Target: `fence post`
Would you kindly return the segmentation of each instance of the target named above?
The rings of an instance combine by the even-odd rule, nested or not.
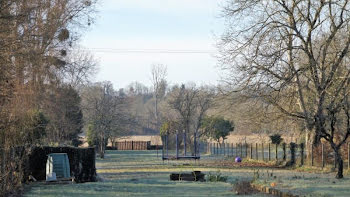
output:
[[[235,152],[235,157],[239,156],[238,155],[238,143],[236,143]]]
[[[262,161],[264,161],[264,143],[262,143]]]
[[[291,158],[291,165],[294,165],[295,163],[295,152],[296,144],[292,142],[290,144]]]
[[[216,154],[219,155],[219,143],[216,143]]]
[[[253,145],[254,144],[250,143],[250,159],[253,159]]]
[[[176,157],[177,159],[179,155],[178,144],[178,133],[176,133]]]
[[[184,130],[183,136],[184,142],[184,155],[185,157],[187,153],[187,149],[185,148],[187,148],[186,143],[187,145],[186,141],[187,137],[186,135],[186,131]]]
[[[226,149],[225,151],[226,147],[225,149],[225,143],[223,141],[223,147],[224,157],[226,154]]]
[[[304,143],[302,143],[300,144],[300,148],[301,162],[301,166],[305,165],[304,164]]]
[[[255,151],[256,155],[256,160],[258,160],[258,143],[256,143],[256,148],[255,146],[256,149],[256,153]]]
[[[0,176],[3,176],[4,175],[5,161],[4,149],[0,148],[0,154],[1,158],[0,163]],[[6,180],[2,180],[0,184],[0,191],[2,192],[4,191],[5,181]]]
[[[325,162],[324,153],[324,145],[322,142],[321,146],[322,158],[322,168],[326,167],[325,166]]]
[[[248,158],[248,145],[245,141],[245,158]]]
[[[336,156],[335,150],[334,152],[334,169],[338,168],[337,167]]]
[[[348,169],[350,169],[350,143],[348,143]]]
[[[275,149],[275,158],[277,162],[278,160],[278,144],[276,142]]]
[[[283,152],[283,159],[285,162],[286,158],[286,143],[284,143],[282,144]]]
[[[134,141],[131,141],[131,149],[134,150]]]
[[[240,157],[242,158],[243,157],[242,150],[242,143],[240,143]]]
[[[168,143],[168,135],[166,135],[166,155],[168,159],[168,148],[169,150]]]
[[[272,160],[271,159],[271,150],[270,143],[268,143],[268,161]]]
[[[314,166],[314,162],[313,151],[313,147],[314,149],[313,144],[311,144],[311,166]]]

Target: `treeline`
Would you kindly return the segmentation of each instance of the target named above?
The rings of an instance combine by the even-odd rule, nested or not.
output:
[[[92,0],[40,0],[2,0],[0,4],[0,123],[0,146],[4,148],[14,146],[42,144],[52,144],[71,143],[83,129],[83,116],[81,106],[81,99],[76,87],[86,82],[96,67],[96,63],[91,55],[80,48],[78,44],[79,38],[84,31],[93,21],[96,1]]]

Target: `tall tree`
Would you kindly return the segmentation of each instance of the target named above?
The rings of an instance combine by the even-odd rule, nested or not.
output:
[[[83,30],[88,26],[88,20],[92,21],[95,8],[96,0],[72,0],[62,1],[56,0],[52,1],[46,0],[42,1],[30,0],[25,1],[17,0],[5,0],[0,2],[0,66],[1,70],[0,79],[0,136],[1,146],[9,146],[21,144],[25,144],[25,141],[20,142],[21,138],[20,133],[21,129],[16,127],[18,121],[25,119],[26,115],[33,111],[43,111],[46,100],[52,92],[51,89],[59,87],[63,80],[58,75],[63,69],[67,62],[64,51],[68,51],[75,44]],[[16,139],[16,142],[11,140]]]
[[[167,74],[167,68],[165,65],[161,64],[154,64],[153,66],[152,64],[151,75],[151,79],[153,87],[154,95],[154,107],[155,127],[158,132],[160,128],[160,122],[159,111],[158,107],[160,99],[165,95],[165,93],[167,86],[166,78]]]
[[[177,128],[183,130],[187,140],[183,143],[192,142],[195,132],[199,138],[203,133],[197,133],[208,110],[213,104],[214,92],[210,88],[204,87],[197,88],[194,84],[188,84],[186,87],[183,83],[181,86],[174,86],[170,92],[167,99],[168,107],[173,111],[167,111],[168,115],[168,122],[170,121],[177,122]]]
[[[229,25],[226,32],[223,36],[219,45],[222,55],[220,59],[224,69],[228,70],[234,76],[230,81],[235,87],[235,91],[240,91],[252,98],[259,98],[277,108],[286,115],[303,120],[306,128],[306,141],[309,146],[313,143],[317,143],[322,138],[329,143],[334,151],[338,166],[337,178],[343,178],[343,160],[340,153],[340,148],[346,141],[350,134],[349,81],[350,70],[347,64],[349,60],[350,30],[350,6],[348,0],[330,1],[293,0],[255,1],[248,1],[230,0],[224,10],[225,15]]]
[[[128,113],[126,109],[126,99],[124,94],[120,92],[114,90],[112,84],[109,82],[99,83],[93,84],[85,88],[83,92],[83,108],[86,121],[88,125],[91,136],[97,136],[98,140],[98,148],[101,158],[104,158],[105,148],[109,139],[110,138],[120,136],[124,132],[127,125],[131,124],[132,118]]]

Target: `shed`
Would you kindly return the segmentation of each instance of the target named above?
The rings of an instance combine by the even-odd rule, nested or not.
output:
[[[68,156],[66,153],[53,153],[48,155],[46,166],[46,176],[52,176],[54,173],[58,179],[62,178],[60,179],[70,178],[70,168]]]

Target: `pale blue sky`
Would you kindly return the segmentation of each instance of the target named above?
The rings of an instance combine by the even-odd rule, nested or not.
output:
[[[215,37],[221,34],[224,28],[223,19],[219,17],[220,13],[220,1],[212,0],[101,0],[97,19],[91,30],[86,33],[82,40],[82,45],[90,49],[95,56],[100,62],[100,69],[96,77],[95,81],[103,81],[107,80],[112,82],[116,88],[122,88],[134,81],[138,81],[147,85],[151,85],[150,78],[151,64],[165,64],[168,68],[168,80],[173,84],[178,83],[195,82],[199,84],[216,84],[219,79],[219,70],[216,66],[216,60],[214,56],[216,52],[215,43]],[[181,53],[190,51],[195,53]]]

